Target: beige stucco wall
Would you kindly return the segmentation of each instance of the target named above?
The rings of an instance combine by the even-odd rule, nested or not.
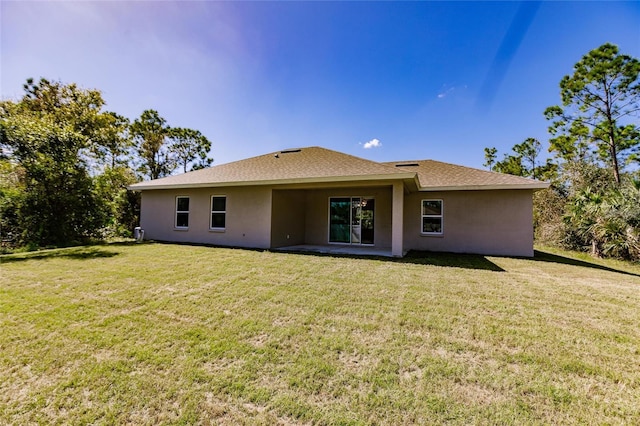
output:
[[[272,194],[272,218],[271,241],[271,247],[275,248],[301,244],[305,244],[305,221],[306,199],[306,191],[302,190],[274,190]]]
[[[228,246],[259,248],[278,247],[301,244],[318,244],[323,245],[328,243],[329,197],[352,196],[370,197],[375,199],[374,224],[374,247],[391,247],[391,187],[344,187],[329,189],[320,188],[298,189],[275,189],[267,186],[253,188],[246,187],[192,189],[186,190],[154,190],[142,192],[141,226],[145,231],[145,239],[165,241],[201,243]],[[209,230],[210,200],[212,195],[227,196],[226,228],[224,232]],[[190,214],[188,230],[175,229],[175,200],[177,196],[190,196]]]
[[[253,248],[266,248],[302,244],[328,244],[329,198],[345,196],[371,197],[375,199],[375,247],[392,248],[392,186],[383,186],[289,189],[274,189],[270,187],[252,187],[209,188],[182,190],[147,190],[142,192],[141,226],[145,231],[145,238],[153,240],[196,243]],[[463,191],[404,193],[402,246],[405,251],[412,249],[421,250],[520,256],[533,256],[532,190],[501,190],[497,191]],[[421,234],[421,203],[422,199],[442,199],[444,203],[444,234],[440,236],[425,236]],[[227,196],[226,230],[222,232],[209,229],[211,195]],[[190,225],[188,230],[174,229],[176,196],[190,196]]]
[[[385,187],[362,187],[307,190],[306,198],[305,237],[306,244],[314,244],[323,245],[328,243],[329,197],[359,196],[375,198],[374,219],[374,247],[391,247],[391,186]]]
[[[404,246],[406,250],[412,249],[421,250],[517,256],[533,256],[532,190],[490,190],[480,191],[420,192],[405,195],[404,216]],[[443,199],[443,236],[425,236],[421,234],[421,203],[422,199]]]
[[[245,187],[235,187],[231,188],[212,188],[177,190],[159,190],[143,191],[140,223],[145,232],[145,239],[178,242],[189,242],[228,246],[259,248],[269,248],[271,241],[271,189],[264,187],[249,188]],[[222,231],[213,231],[209,229],[210,223],[211,199],[212,195],[226,196],[226,229]],[[175,200],[177,196],[190,196],[190,213],[188,230],[179,230],[175,228]]]

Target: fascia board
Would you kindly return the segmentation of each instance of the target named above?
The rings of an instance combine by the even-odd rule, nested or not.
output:
[[[420,192],[456,191],[473,190],[501,190],[510,189],[519,190],[521,189],[538,190],[549,188],[550,184],[546,182],[536,182],[538,183],[524,184],[505,184],[483,185],[469,185],[447,186],[433,186],[420,188]]]
[[[141,183],[135,184],[126,188],[133,191],[176,189],[205,188],[212,187],[262,186],[271,185],[321,183],[348,182],[379,181],[413,179],[416,173],[395,173],[393,174],[367,175],[355,176],[344,176],[338,177],[334,176],[272,180],[246,181],[220,182],[211,182],[157,185]]]

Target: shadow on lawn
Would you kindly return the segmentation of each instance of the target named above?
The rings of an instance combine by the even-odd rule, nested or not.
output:
[[[633,276],[640,277],[640,274],[636,274],[634,273],[612,268],[597,264],[572,258],[557,255],[536,250],[534,252],[534,258],[531,260],[537,261],[555,263],[576,266],[601,270]]]
[[[444,252],[433,252],[413,251],[408,252],[405,257],[398,259],[393,259],[394,262],[438,266],[462,268],[467,269],[486,270],[500,272],[504,272],[505,270],[481,255],[469,254],[448,253]]]
[[[117,252],[109,251],[103,249],[98,246],[80,246],[82,247],[65,248],[23,253],[17,254],[0,256],[0,264],[5,263],[17,262],[31,260],[41,260],[57,258],[64,258],[80,260],[99,258],[108,258],[116,256],[120,253]]]
[[[309,251],[287,251],[287,253],[294,253],[299,255],[359,259],[364,259],[369,260],[373,259],[386,262],[435,266],[450,267],[479,270],[486,270],[500,272],[506,271],[481,255],[463,254],[440,252],[432,252],[412,251],[402,258],[395,258],[380,256],[350,254],[324,253]]]

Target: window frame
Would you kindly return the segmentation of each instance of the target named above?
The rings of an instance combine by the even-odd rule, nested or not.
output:
[[[211,195],[210,200],[210,205],[209,226],[209,230],[214,231],[221,232],[226,230],[226,225],[227,203],[227,195]],[[224,227],[213,227],[213,213],[218,214],[224,214]],[[214,210],[214,198],[223,198],[225,202],[225,210]]]
[[[444,233],[444,203],[443,199],[421,199],[420,210],[421,216],[420,223],[420,227],[421,235],[430,236],[442,236]],[[424,218],[440,218],[440,232],[424,232]],[[433,202],[440,202],[440,215],[424,214],[424,202]]]
[[[180,195],[175,197],[175,206],[174,225],[174,229],[179,230],[188,230],[190,221],[190,196]],[[186,214],[187,220],[187,226],[178,226],[178,214]],[[188,210],[178,210],[179,206],[179,199],[188,199]]]

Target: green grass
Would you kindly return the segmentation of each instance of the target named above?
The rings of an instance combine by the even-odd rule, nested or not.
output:
[[[115,244],[0,256],[0,424],[475,424],[640,424],[640,264],[598,260],[546,249],[533,259],[422,254],[399,260],[347,258],[158,244]]]

